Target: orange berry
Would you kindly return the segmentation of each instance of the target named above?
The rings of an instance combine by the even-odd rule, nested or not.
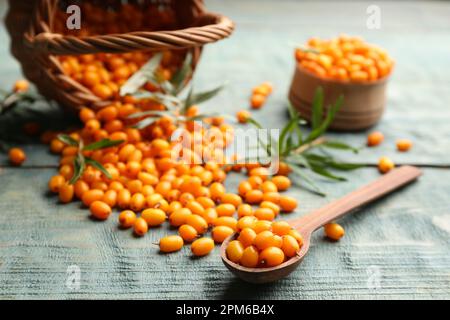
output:
[[[137,218],[134,223],[133,230],[134,228],[134,233],[138,236],[144,236],[148,231],[148,225],[146,221],[142,218]]]
[[[233,229],[233,230],[237,230],[237,222],[238,222],[235,218],[227,216],[222,216],[224,217],[219,217],[215,219],[214,218],[213,225],[216,226],[227,226]]]
[[[274,247],[269,247],[265,249],[260,253],[259,259],[261,263],[264,267],[268,267],[268,268],[277,266],[283,263],[285,258],[285,254],[284,253],[280,248]]]
[[[384,138],[384,135],[380,132],[373,132],[367,136],[367,145],[370,147],[378,146],[379,145],[383,142]]]
[[[50,144],[50,151],[53,153],[57,154],[61,153],[65,146],[65,144],[61,141],[58,139],[53,139]]]
[[[252,188],[253,189],[259,189],[263,183],[263,179],[261,177],[257,176],[253,176],[249,177],[248,181]]]
[[[213,240],[217,243],[222,243],[229,237],[234,234],[234,230],[231,228],[227,226],[217,226],[212,229],[212,235],[211,233]]]
[[[54,193],[59,193],[60,188],[64,185],[66,181],[64,177],[60,175],[55,175],[57,176],[53,176],[49,181],[48,186],[51,192]]]
[[[265,104],[266,100],[266,96],[259,94],[253,94],[251,98],[251,107],[254,109],[260,109]]]
[[[220,204],[220,205],[216,207],[216,211],[219,217],[227,216],[229,217],[233,216],[236,211],[236,207],[234,205],[230,204]]]
[[[274,192],[278,192],[278,189],[275,183],[271,181],[265,181],[261,186],[261,191],[264,193]]]
[[[238,187],[238,191],[241,196],[245,196],[247,192],[252,190],[253,188],[249,181],[241,181]]]
[[[210,238],[201,238],[194,241],[191,246],[191,250],[194,255],[199,257],[202,256],[208,255],[214,248],[214,241]]]
[[[121,212],[118,219],[119,219],[119,223],[122,228],[127,229],[133,227],[137,218],[135,213],[133,211],[129,210],[124,210],[126,211]]]
[[[179,234],[183,239],[186,242],[192,242],[198,237],[198,233],[196,229],[192,226],[187,224],[180,226],[179,231],[178,229]]]
[[[235,208],[242,204],[242,199],[239,195],[231,193],[226,193],[228,194],[224,194],[221,198],[221,203],[226,204],[232,204]]]
[[[239,263],[242,257],[244,252],[244,248],[241,242],[236,240],[234,240],[229,243],[226,249],[226,253],[229,260],[236,263]]]
[[[272,230],[272,224],[270,221],[261,220],[259,221],[258,221],[253,225],[252,229],[258,234],[264,231],[268,231]]]
[[[238,211],[238,217],[241,218],[247,216],[254,216],[253,208],[248,204],[241,204],[238,208],[237,213]]]
[[[247,192],[245,196],[245,201],[250,204],[260,204],[263,198],[263,192],[259,190],[252,190],[248,192]]]
[[[384,174],[392,170],[395,166],[394,162],[390,159],[387,157],[383,157],[379,159],[378,167],[379,171]]]
[[[262,200],[266,202],[266,201],[269,202],[276,204],[280,204],[279,203],[281,196],[278,192],[268,192],[263,194],[263,198]]]
[[[109,206],[105,203],[101,201],[95,201],[91,203],[90,208],[91,215],[98,220],[107,220],[109,217],[112,211],[110,206]]]
[[[270,231],[263,231],[259,233],[258,233],[254,240],[253,245],[255,245],[259,250],[263,250],[273,245],[274,243],[274,234]]]
[[[142,212],[141,216],[146,222],[149,227],[156,227],[161,225],[165,222],[166,218],[166,216],[165,212],[159,209],[155,209],[151,208],[152,209],[147,209]]]
[[[145,196],[141,193],[136,193],[134,194],[133,194],[130,200],[129,207],[132,210],[136,212],[138,212],[142,210],[145,206],[146,202],[146,200]]]
[[[59,190],[59,199],[61,202],[62,203],[68,203],[72,201],[74,196],[74,186],[70,184],[66,183],[62,185]]]
[[[296,199],[292,197],[286,196],[281,196],[280,199],[279,205],[282,211],[287,213],[292,212],[297,208],[298,204]]]
[[[410,150],[412,146],[412,142],[410,140],[406,139],[401,139],[396,141],[398,142],[396,143],[398,151],[402,152],[406,152]]]
[[[344,235],[345,233],[345,231],[343,227],[336,223],[329,223],[331,224],[327,224],[324,228],[325,235],[330,239],[336,241],[340,240]]]
[[[194,227],[199,234],[203,234],[207,231],[208,227],[208,224],[206,220],[202,217],[198,215],[193,214],[186,216],[186,224],[190,225],[190,226]]]
[[[245,267],[252,268],[256,268],[259,263],[259,253],[257,249],[253,246],[249,246],[244,249],[244,251],[240,260],[240,264]]]
[[[94,189],[87,191],[83,194],[82,199],[83,204],[88,207],[94,202],[99,201],[100,201],[103,199],[104,193],[102,190]]]
[[[15,82],[14,87],[14,92],[24,92],[28,91],[29,87],[29,83],[28,81],[23,79],[24,80],[19,80]]]
[[[129,207],[131,199],[131,194],[129,190],[127,189],[123,189],[118,192],[117,203],[120,208],[124,209]]]
[[[257,234],[253,229],[249,228],[245,228],[241,230],[239,236],[238,235],[238,240],[243,244],[244,248],[245,248],[252,245],[257,235]]]
[[[262,220],[273,221],[275,218],[275,213],[272,209],[268,208],[259,208],[255,210],[254,214],[257,219]]]
[[[251,113],[245,110],[240,110],[242,111],[237,112],[236,117],[239,123],[247,123],[248,119],[251,117]]]
[[[276,186],[279,192],[280,191],[284,191],[290,188],[291,186],[291,182],[289,178],[285,176],[276,176],[272,178],[272,181]]]
[[[16,166],[20,166],[26,159],[26,155],[24,151],[22,149],[18,148],[13,148],[9,150],[9,160],[12,165]]]
[[[89,190],[90,189],[89,184],[82,180],[78,180],[74,185],[74,191],[75,195],[78,199],[82,199],[83,194]]]
[[[175,236],[168,236],[161,239],[159,245],[161,253],[162,252],[166,253],[170,253],[175,252],[181,250],[184,244],[183,238],[179,236],[173,235]]]
[[[274,234],[281,236],[287,235],[292,229],[292,228],[288,222],[283,221],[272,222],[272,230]]]
[[[170,224],[175,227],[178,227],[184,224],[186,224],[187,219],[192,213],[189,209],[185,208],[182,208],[175,211],[170,215],[169,220]]]
[[[295,238],[289,235],[285,235],[282,237],[283,243],[281,249],[282,249],[286,257],[290,258],[295,256],[300,249],[300,248],[299,244]]]
[[[273,211],[276,217],[280,212],[281,210],[279,206],[276,204],[272,202],[266,201],[262,201],[260,205],[260,208],[267,208]]]

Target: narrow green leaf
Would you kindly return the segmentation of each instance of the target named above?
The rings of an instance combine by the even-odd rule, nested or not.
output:
[[[157,53],[139,70],[125,82],[125,83],[120,89],[120,95],[124,96],[136,93],[147,81],[154,79],[154,75],[156,71],[159,67],[163,57],[162,53]]]
[[[85,160],[82,154],[78,153],[77,156],[74,161],[74,172],[72,177],[70,181],[69,180],[69,184],[73,185],[74,184],[78,181],[83,174],[85,170]]]
[[[146,111],[142,112],[134,113],[127,117],[129,119],[135,119],[143,117],[159,117],[170,116],[170,118],[173,114],[171,112],[165,111]]]
[[[302,169],[298,167],[293,163],[291,163],[287,162],[290,166],[294,173],[296,175],[303,179],[304,184],[305,183],[307,187],[306,188],[315,193],[323,197],[327,195],[314,183],[314,182]],[[294,182],[298,182],[295,179]]]
[[[340,181],[347,181],[347,179],[343,177],[337,176],[333,174],[324,168],[320,166],[312,165],[311,163],[312,171],[319,175],[329,179],[331,180]]]
[[[57,136],[58,140],[59,140],[65,144],[71,146],[78,146],[79,144],[79,142],[68,135],[64,134],[60,134]]]
[[[340,96],[337,100],[334,105],[330,107],[327,113],[327,115],[325,119],[320,126],[312,131],[308,137],[307,142],[310,142],[316,139],[325,133],[329,126],[332,122],[337,112],[341,107],[343,103],[343,96]]]
[[[173,76],[171,80],[171,82],[174,88],[174,92],[176,95],[180,93],[184,88],[187,83],[188,80],[191,76],[193,72],[192,65],[192,56],[191,52],[188,52],[182,66]]]
[[[112,178],[110,174],[105,168],[103,165],[96,161],[90,158],[85,158],[86,164],[90,165],[95,168],[99,170],[109,179],[111,179]]]
[[[347,163],[343,163],[337,162],[331,161],[333,162],[328,163],[328,166],[336,170],[345,171],[350,171],[359,169],[364,167],[364,165],[363,164]]]
[[[287,145],[286,139],[295,127],[298,126],[298,120],[294,118],[289,121],[283,129],[280,135],[279,142],[279,152],[281,155],[285,155],[286,153],[290,151],[287,147],[286,149],[286,143]]]
[[[312,109],[312,126],[313,130],[318,128],[322,122],[323,120],[324,96],[324,92],[322,87],[318,87],[315,92]]]
[[[211,90],[202,92],[195,94],[191,91],[188,97],[185,102],[186,109],[194,105],[198,105],[211,99],[221,92],[223,90],[224,86],[224,85],[218,87]]]
[[[346,150],[350,150],[354,152],[354,153],[358,153],[359,151],[359,149],[351,146],[351,145],[338,141],[328,141],[321,145],[324,147],[332,149]]]
[[[87,151],[91,151],[96,150],[103,149],[116,146],[121,144],[124,143],[124,140],[114,140],[104,139],[99,141],[86,146],[85,146],[83,150]]]

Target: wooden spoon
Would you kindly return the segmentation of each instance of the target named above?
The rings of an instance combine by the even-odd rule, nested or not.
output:
[[[367,204],[376,200],[417,179],[422,173],[418,168],[410,166],[403,166],[388,173],[371,183],[326,206],[296,220],[289,221],[293,228],[299,231],[304,240],[303,246],[297,255],[277,267],[269,268],[247,268],[233,262],[228,259],[226,253],[226,249],[230,241],[236,239],[236,234],[226,239],[221,247],[221,254],[222,260],[228,269],[243,280],[252,283],[266,283],[275,281],[285,277],[297,268],[309,250],[311,237],[313,232],[327,224],[349,213],[354,211]]]

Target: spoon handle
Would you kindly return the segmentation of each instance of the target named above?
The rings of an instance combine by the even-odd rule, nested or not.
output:
[[[417,179],[422,174],[421,170],[416,167],[410,166],[403,166],[388,173],[371,183],[347,195],[342,198],[331,203],[297,220],[291,222],[292,226],[301,231],[311,233],[323,226],[367,204],[376,200]]]

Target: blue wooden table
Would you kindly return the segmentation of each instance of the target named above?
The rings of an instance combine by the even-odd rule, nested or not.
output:
[[[270,285],[257,286],[244,283],[232,276],[220,262],[218,247],[211,255],[201,259],[191,259],[189,247],[185,247],[180,254],[161,255],[153,244],[162,236],[174,232],[166,228],[153,230],[144,238],[136,239],[130,233],[118,230],[116,218],[104,223],[94,223],[76,202],[64,207],[46,193],[47,180],[56,172],[58,159],[48,153],[47,147],[34,143],[23,144],[29,158],[22,168],[14,168],[9,165],[4,154],[0,155],[0,299],[43,298],[69,299],[76,298],[213,299],[223,298],[290,299],[450,299],[450,107],[450,3],[442,1],[381,2],[381,30],[371,30],[366,27],[368,1],[339,2],[260,0],[207,0],[207,5],[213,10],[226,14],[237,22],[237,30],[231,39],[206,47],[195,78],[196,87],[205,88],[228,81],[228,89],[216,99],[205,105],[205,109],[220,108],[230,114],[248,106],[248,96],[252,87],[264,81],[274,82],[275,90],[266,107],[254,115],[268,128],[280,128],[286,120],[286,96],[294,68],[293,44],[302,43],[311,36],[330,37],[345,33],[361,36],[388,49],[398,63],[390,85],[388,107],[382,122],[376,127],[386,135],[386,142],[380,148],[365,150],[358,155],[344,154],[342,159],[365,164],[365,168],[348,175],[349,182],[333,183],[319,180],[320,185],[329,195],[324,199],[299,188],[294,188],[289,192],[301,202],[297,212],[284,218],[300,216],[380,176],[374,167],[380,156],[388,155],[399,164],[416,164],[423,168],[424,175],[419,182],[342,220],[347,233],[339,243],[332,243],[324,239],[321,233],[315,235],[310,253],[300,268],[288,278]],[[0,88],[8,88],[20,75],[19,66],[8,53],[6,30],[1,25],[0,33]],[[364,144],[367,132],[330,135],[356,145]],[[399,154],[395,149],[396,138],[411,138],[415,144],[412,152]],[[80,288],[69,285],[71,265],[80,269]],[[232,175],[226,185],[234,190],[240,176]],[[5,2],[0,2],[0,13],[5,14]],[[53,111],[49,111],[47,118],[60,116]]]

